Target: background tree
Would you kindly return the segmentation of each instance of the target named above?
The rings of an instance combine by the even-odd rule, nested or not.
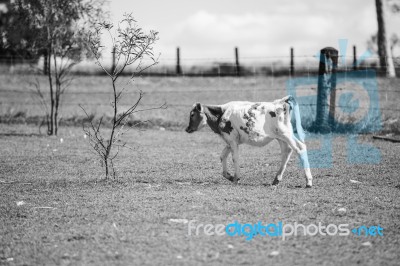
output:
[[[118,25],[117,29],[113,32],[113,25],[109,23],[101,23],[90,37],[90,48],[96,60],[96,62],[109,77],[111,82],[112,98],[111,102],[112,112],[111,130],[103,129],[103,118],[102,116],[96,124],[81,105],[81,107],[90,121],[90,128],[84,128],[85,133],[89,138],[89,142],[104,166],[106,180],[112,171],[112,177],[116,178],[116,170],[114,164],[114,160],[117,156],[121,148],[126,147],[126,143],[123,143],[121,139],[124,133],[130,128],[126,126],[130,116],[135,113],[162,108],[166,108],[165,104],[155,108],[141,109],[137,109],[143,96],[143,92],[139,90],[139,95],[134,104],[121,111],[119,106],[119,102],[123,96],[123,92],[125,88],[118,88],[117,80],[127,69],[130,66],[133,71],[127,84],[128,85],[143,71],[158,63],[153,53],[153,44],[156,42],[158,33],[152,30],[147,34],[137,25],[135,20],[130,14],[126,14],[123,19]],[[115,62],[110,72],[105,68],[102,62],[102,54],[107,47],[101,46],[101,37],[103,32],[109,33],[112,43],[112,48],[110,49],[114,54]],[[151,62],[144,66],[144,59],[149,59]]]
[[[400,39],[396,33],[393,33],[390,37],[388,41],[389,41],[389,44],[390,52],[394,60],[398,59],[399,58],[398,55],[395,54],[395,49],[400,46]],[[374,53],[378,54],[377,38],[377,34],[373,34],[367,42],[367,46],[369,50],[373,51]],[[396,67],[396,62],[395,65]]]
[[[16,50],[25,52],[36,57],[44,56],[44,71],[48,77],[49,93],[49,98],[41,90],[41,84],[35,81],[35,86],[38,96],[45,107],[47,130],[48,135],[57,135],[58,129],[60,105],[62,96],[71,81],[69,74],[72,67],[88,55],[89,48],[88,37],[91,29],[99,19],[103,18],[104,14],[102,10],[103,1],[87,0],[72,0],[68,1],[60,0],[17,0],[11,7],[13,22],[6,30],[5,37],[8,46]]]
[[[375,0],[376,6],[377,17],[378,27],[377,40],[379,60],[380,64],[380,68],[384,71],[387,77],[395,77],[396,75],[392,56],[389,47],[386,34],[385,16],[386,6],[385,0]]]

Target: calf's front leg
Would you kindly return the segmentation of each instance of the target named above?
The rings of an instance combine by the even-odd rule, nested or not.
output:
[[[239,179],[240,179],[239,166],[239,147],[237,143],[234,143],[230,144],[230,145],[232,153],[232,158],[234,166],[235,171],[234,176],[232,182],[236,184],[237,184]]]
[[[224,177],[230,181],[233,181],[234,177],[230,174],[228,173],[227,168],[227,158],[229,154],[231,151],[231,149],[229,145],[227,145],[223,150],[220,157],[222,163],[223,171],[222,173],[223,177]]]

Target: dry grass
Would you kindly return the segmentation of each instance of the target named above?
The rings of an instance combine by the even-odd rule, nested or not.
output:
[[[121,102],[122,108],[126,108],[136,99],[138,90],[143,90],[146,94],[140,107],[145,108],[159,106],[165,102],[169,105],[167,110],[157,110],[147,113],[140,113],[133,117],[132,121],[149,120],[148,125],[152,127],[183,128],[187,122],[189,109],[196,101],[211,104],[221,104],[232,100],[269,101],[288,95],[287,85],[288,77],[257,77],[235,78],[230,77],[218,78],[164,78],[148,77],[146,78],[138,78],[133,84],[127,84],[127,78],[120,79],[120,88],[125,88],[126,95]],[[105,116],[111,117],[111,85],[105,76],[76,76],[63,101],[61,114],[62,118],[61,124],[80,126],[85,117],[78,105],[82,104],[88,112],[96,117]],[[46,81],[44,76],[11,76],[1,76],[0,93],[1,100],[0,111],[0,121],[8,123],[34,123],[39,124],[42,119],[43,113],[29,88],[29,83],[37,77],[46,91]],[[400,93],[398,79],[378,79],[379,102],[383,129],[386,131],[397,132],[400,127],[398,116],[399,109],[397,103]],[[316,107],[305,105],[301,107],[303,125],[306,129],[311,127],[315,117]],[[358,118],[339,111],[338,117],[341,122],[356,121]],[[316,84],[307,86],[302,92],[303,95],[316,95]],[[344,86],[338,85],[339,92],[348,91]],[[378,121],[367,121],[371,124],[376,124]],[[312,104],[316,103],[316,97],[313,97]],[[300,104],[304,100],[300,99]]]
[[[125,138],[134,150],[124,150],[119,163],[119,180],[110,182],[103,182],[101,169],[88,151],[86,141],[80,128],[63,128],[58,138],[36,135],[36,128],[19,125],[1,125],[0,144],[2,148],[0,159],[0,263],[7,265],[112,265],[141,264],[164,265],[211,264],[258,265],[274,264],[287,265],[393,265],[399,262],[400,186],[398,175],[398,157],[400,145],[373,140],[369,135],[359,139],[380,149],[383,160],[378,164],[355,165],[346,163],[346,137],[333,134],[333,169],[313,169],[314,189],[304,189],[305,181],[294,158],[291,159],[282,184],[275,191],[270,185],[279,166],[278,144],[273,143],[265,149],[245,146],[241,149],[241,169],[243,177],[238,186],[234,186],[221,176],[221,168],[218,157],[223,145],[220,139],[209,131],[190,134],[182,132],[151,130],[130,132]],[[286,241],[276,238],[258,237],[246,242],[243,237],[213,236],[188,236],[186,224],[170,222],[170,219],[193,219],[200,223],[227,224],[237,220],[243,223],[269,222],[338,224],[347,222],[350,226],[379,225],[384,228],[384,237],[321,237],[292,237]],[[309,150],[318,148],[318,143],[310,142]],[[279,251],[279,256],[268,256],[273,251]],[[345,213],[337,212],[338,208],[347,208]],[[362,182],[353,185],[350,179]],[[26,204],[16,206],[20,200]],[[369,241],[372,246],[362,246]]]
[[[38,133],[37,125],[41,111],[27,88],[32,76],[2,76],[0,86],[0,145],[2,149],[0,156],[0,265],[122,265],[133,264],[172,265],[221,264],[242,265],[394,265],[399,262],[400,224],[400,189],[398,158],[400,148],[399,144],[373,140],[370,135],[359,136],[359,141],[374,146],[380,150],[382,160],[376,164],[351,164],[347,162],[347,135],[332,135],[333,168],[313,169],[314,189],[304,189],[305,181],[295,158],[291,158],[283,182],[274,190],[270,185],[279,166],[279,154],[277,142],[265,148],[241,147],[241,170],[243,177],[238,186],[234,186],[222,177],[219,156],[224,144],[213,133],[207,130],[189,135],[182,131],[156,130],[161,126],[180,130],[186,125],[190,107],[196,101],[213,104],[235,100],[268,101],[287,95],[285,78],[146,78],[137,80],[134,87],[126,88],[130,94],[123,100],[126,104],[134,98],[136,89],[142,89],[148,96],[144,98],[143,107],[155,106],[167,101],[169,109],[144,114],[133,119],[151,119],[154,129],[132,131],[124,137],[131,149],[124,149],[117,164],[119,178],[115,181],[103,181],[103,172],[98,161],[91,153],[81,127],[83,114],[77,104],[83,104],[97,117],[110,112],[108,86],[104,77],[76,77],[65,99],[63,107],[63,120],[73,126],[62,126],[59,137],[47,137]],[[243,237],[188,236],[187,224],[175,223],[169,219],[195,220],[199,223],[227,224],[237,220],[243,223],[267,222],[340,224],[347,223],[352,227],[378,225],[384,228],[384,237],[321,237],[293,237],[284,242],[278,238],[256,237],[251,241],[245,241]],[[398,112],[392,110],[397,108],[398,80],[378,79],[382,120],[394,130],[398,130]],[[302,107],[303,124],[310,125],[315,115],[315,110]],[[317,149],[320,145],[313,136],[308,137],[309,150]],[[328,161],[326,156],[310,157],[311,163]],[[364,149],[362,156],[369,157],[369,149]],[[272,251],[279,251],[279,256],[268,256]],[[345,213],[338,212],[338,208],[346,208]],[[351,184],[350,179],[361,182]]]

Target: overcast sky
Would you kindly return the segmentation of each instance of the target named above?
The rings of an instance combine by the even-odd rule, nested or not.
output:
[[[203,0],[199,1],[177,0],[111,0],[109,4],[112,20],[116,21],[121,18],[124,12],[131,12],[140,26],[147,30],[153,29],[159,31],[160,37],[155,49],[161,53],[161,60],[175,59],[176,47],[180,46],[183,60],[209,59],[232,58],[235,46],[239,47],[240,57],[244,60],[262,60],[267,57],[276,56],[288,56],[290,47],[294,47],[296,55],[314,55],[322,48],[328,46],[338,47],[338,39],[347,39],[349,49],[356,44],[360,54],[366,50],[367,39],[377,31],[375,0],[338,0],[332,1],[310,0],[297,1],[293,0],[251,0],[243,1],[221,0]],[[388,31],[393,32],[400,21],[400,13],[395,16],[389,16],[387,20]]]

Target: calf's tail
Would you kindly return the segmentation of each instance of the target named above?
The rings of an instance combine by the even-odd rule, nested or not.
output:
[[[296,128],[300,141],[304,143],[305,138],[305,134],[301,124],[301,119],[300,115],[299,106],[297,102],[293,96],[290,95],[285,97],[284,96],[283,100],[290,105],[290,106],[293,111],[295,119]]]

